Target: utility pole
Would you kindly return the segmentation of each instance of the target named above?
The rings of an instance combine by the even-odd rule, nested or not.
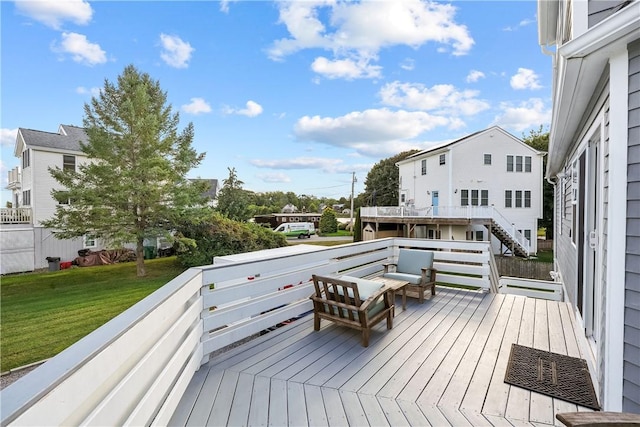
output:
[[[354,185],[357,181],[355,176],[355,172],[352,172],[352,177],[351,196],[351,200],[350,219],[351,231],[351,235],[354,235],[354,222],[353,218],[354,212]]]

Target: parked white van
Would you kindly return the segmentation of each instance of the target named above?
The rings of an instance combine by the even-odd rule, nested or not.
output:
[[[310,222],[300,222],[296,223],[284,223],[279,225],[274,231],[284,233],[286,237],[310,238],[311,234],[315,234],[315,228],[314,223]]]

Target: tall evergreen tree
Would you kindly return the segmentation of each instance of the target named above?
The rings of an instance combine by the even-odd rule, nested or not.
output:
[[[221,214],[230,219],[236,221],[246,221],[251,217],[249,193],[243,189],[244,182],[238,179],[235,168],[228,168],[229,174],[228,178],[223,180],[223,186],[218,193],[217,199],[218,203],[217,209]]]
[[[76,170],[50,168],[50,173],[65,189],[51,191],[55,199],[72,201],[69,205],[58,205],[54,218],[43,222],[44,226],[58,230],[56,237],[71,238],[89,234],[115,245],[134,242],[136,246],[137,276],[145,276],[144,253],[144,239],[168,233],[185,216],[195,219],[205,213],[203,194],[205,181],[190,181],[185,177],[191,169],[199,165],[204,157],[192,148],[194,129],[190,122],[182,132],[178,132],[179,114],[173,112],[159,83],[147,74],[139,72],[133,65],[128,65],[114,83],[106,80],[100,94],[84,106],[85,117],[82,122],[89,140],[80,147],[90,161],[79,165]]]

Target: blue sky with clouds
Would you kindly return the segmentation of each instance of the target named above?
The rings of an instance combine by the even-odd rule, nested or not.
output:
[[[207,155],[201,166],[190,175],[223,180],[228,176],[228,167],[235,167],[246,189],[257,191],[283,191],[339,198],[351,194],[351,172],[357,172],[356,194],[363,190],[366,174],[374,163],[410,148],[424,149],[497,124],[518,137],[550,122],[551,58],[542,53],[537,43],[536,5],[535,1],[456,1],[445,3],[414,0],[392,1],[280,1],[97,1],[69,0],[47,1],[0,1],[1,37],[1,187],[7,186],[7,171],[19,164],[12,152],[18,127],[56,132],[59,124],[82,125],[83,107],[108,79],[112,83],[129,63],[160,82],[174,110],[181,114],[180,130],[190,121],[195,127],[194,147]],[[2,204],[11,199],[8,191],[2,191]]]

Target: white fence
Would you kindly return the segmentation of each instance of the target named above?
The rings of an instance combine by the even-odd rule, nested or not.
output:
[[[499,285],[498,289],[499,293],[519,295],[541,299],[544,299],[556,301],[563,301],[563,284],[560,282],[545,281],[541,280],[516,278],[516,277],[501,276],[499,280]]]
[[[363,276],[381,271],[383,263],[395,260],[400,247],[420,248],[434,251],[438,282],[489,289],[494,286],[489,243],[391,238],[325,248],[312,252],[216,266],[206,266],[188,270],[148,297],[81,340],[3,391],[1,406],[2,425],[166,425],[193,375],[202,364],[208,361],[210,353],[283,321],[305,314],[311,310],[312,274],[346,274]]]

